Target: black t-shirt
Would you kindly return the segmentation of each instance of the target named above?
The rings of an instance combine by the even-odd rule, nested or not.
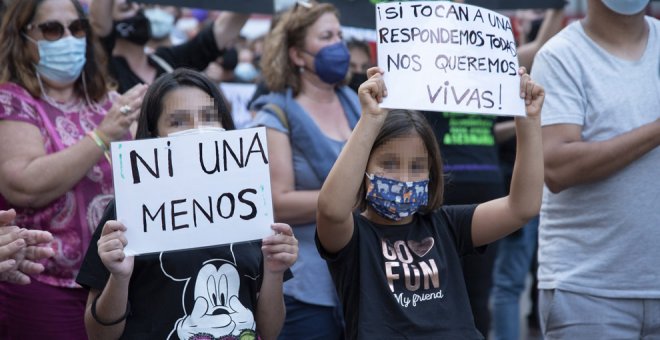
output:
[[[346,322],[346,335],[350,339],[484,339],[475,327],[458,256],[476,251],[471,240],[471,226],[475,205],[444,207],[431,214],[425,215],[416,214],[412,223],[399,226],[386,226],[375,224],[358,214],[354,215],[354,234],[346,247],[336,254],[331,254],[323,250],[317,237],[317,246],[322,256],[326,260],[342,303]]]
[[[213,25],[208,25],[193,38],[183,44],[169,47],[158,47],[154,53],[173,69],[181,67],[191,68],[200,71],[204,70],[209,63],[221,56],[223,52],[218,49],[213,32]],[[101,39],[102,44],[109,57],[108,68],[110,75],[118,82],[118,93],[124,93],[135,85],[145,82],[141,78],[132,71],[125,58],[111,55],[117,38],[114,30],[111,34]],[[168,71],[152,58],[148,59],[149,64],[157,70],[157,74],[156,78]]]
[[[130,309],[122,339],[187,339],[196,335],[200,339],[212,338],[233,339],[256,339],[256,323],[257,295],[262,285],[263,259],[260,241],[244,243],[198,249],[137,256],[129,285],[128,299],[130,303]],[[115,218],[114,200],[108,207],[92,239],[76,280],[81,286],[103,290],[110,274],[102,262],[98,254],[97,242],[106,221]],[[291,278],[291,273],[287,272],[284,279]]]

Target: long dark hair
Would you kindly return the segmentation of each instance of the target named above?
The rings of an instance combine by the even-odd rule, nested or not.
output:
[[[32,96],[39,97],[42,93],[38,82],[34,65],[28,50],[27,44],[32,44],[24,35],[26,28],[34,18],[38,8],[45,0],[13,0],[5,11],[0,28],[0,65],[4,65],[0,70],[0,83],[13,82],[25,88]],[[87,92],[91,100],[98,102],[107,94],[108,90],[106,71],[106,60],[105,55],[102,51],[93,32],[89,27],[86,31],[86,62],[81,75],[76,81],[74,85],[77,95],[84,97],[84,82],[87,86]],[[87,18],[81,5],[77,0],[71,0],[80,19]]]
[[[154,138],[159,136],[157,125],[163,109],[163,101],[167,93],[178,88],[187,86],[197,88],[208,94],[213,100],[215,104],[218,116],[218,120],[224,129],[229,130],[236,129],[230,113],[217,85],[213,84],[206,76],[199,72],[190,69],[180,68],[173,72],[164,74],[157,78],[155,82],[150,85],[144,97],[138,122],[136,135],[136,139],[141,139]]]
[[[429,194],[428,204],[420,209],[420,213],[425,214],[437,209],[443,204],[444,180],[442,162],[439,149],[435,135],[427,120],[422,114],[417,111],[405,110],[392,110],[389,113],[371,149],[371,153],[379,147],[392,139],[413,135],[419,136],[422,140],[428,154],[429,160],[429,182],[428,186]],[[367,202],[365,198],[366,192],[366,186],[365,181],[362,181],[357,198],[357,205],[361,212],[367,208]]]

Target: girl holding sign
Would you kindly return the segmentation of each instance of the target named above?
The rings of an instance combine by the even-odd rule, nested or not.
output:
[[[126,226],[115,220],[114,203],[111,203],[94,235],[77,279],[78,284],[90,288],[84,321],[90,338],[155,339],[258,339],[275,339],[281,328],[285,313],[282,290],[283,282],[290,277],[289,267],[297,260],[298,244],[289,225],[274,223],[271,228],[277,233],[259,241],[182,251],[143,255],[136,258],[125,256],[124,249],[128,241],[125,236]],[[162,76],[151,85],[145,97],[140,115],[137,135],[138,139],[165,137],[173,132],[207,126],[234,130],[234,125],[217,87],[203,75],[192,70],[180,69]]]
[[[509,196],[477,205],[463,206],[442,206],[443,183],[441,158],[433,132],[422,115],[413,111],[380,109],[379,104],[387,93],[380,68],[371,68],[369,72],[369,80],[360,86],[358,93],[362,108],[362,117],[320,191],[317,219],[317,247],[327,262],[344,307],[347,338],[438,337],[457,339],[482,339],[474,324],[458,257],[467,253],[483,251],[484,246],[516,230],[539,212],[543,183],[543,165],[541,140],[540,113],[544,97],[543,87],[533,83],[522,67],[520,89],[526,105],[527,118],[516,118],[518,153]],[[357,206],[362,213],[353,213]]]

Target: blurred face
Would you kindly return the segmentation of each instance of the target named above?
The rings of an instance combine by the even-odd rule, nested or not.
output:
[[[252,63],[254,60],[254,53],[249,49],[245,48],[238,50],[238,62],[241,63]]]
[[[157,127],[160,137],[166,137],[171,133],[190,129],[199,128],[203,126],[218,127],[222,127],[218,119],[218,112],[217,105],[210,95],[198,88],[186,86],[178,88],[167,93],[163,101],[163,110],[157,124]]]
[[[26,42],[27,53],[31,62],[35,64],[39,64],[41,58],[38,45],[43,41],[48,44],[55,43],[65,38],[75,37],[84,39],[89,29],[89,22],[84,18],[80,18],[71,0],[45,0],[36,9],[32,21],[27,24],[25,28],[25,33],[28,38]],[[51,78],[44,76],[42,80],[46,88],[68,88],[74,83],[68,79],[64,80],[61,78]],[[79,44],[78,49],[70,55],[77,55],[85,52]],[[78,64],[71,67],[78,67],[81,65]],[[60,62],[57,67],[62,66]],[[59,54],[57,58],[62,57]],[[59,49],[55,52],[59,53]]]
[[[367,173],[404,182],[417,181],[429,179],[429,156],[422,139],[415,133],[410,135],[391,139],[380,146],[372,152],[367,165]]]
[[[307,67],[313,69],[314,65],[314,59],[313,55],[316,55],[322,48],[336,43],[342,41],[342,34],[340,24],[338,18],[332,13],[325,13],[311,26],[308,28],[304,44],[304,48],[309,54],[305,53],[301,53],[303,59]]]
[[[360,73],[365,74],[370,66],[370,62],[369,57],[362,49],[358,48],[353,48],[349,50],[350,54],[350,67],[349,69],[352,74],[356,73]]]

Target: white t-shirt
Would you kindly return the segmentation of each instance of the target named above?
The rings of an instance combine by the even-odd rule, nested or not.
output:
[[[539,233],[539,288],[568,290],[573,292],[613,298],[660,298],[660,148],[656,148],[622,170],[599,182],[574,186],[557,194],[551,193],[546,187],[544,191]],[[543,126],[558,124],[576,124],[582,127],[583,141],[601,141],[610,139],[660,118],[660,20],[646,17],[650,30],[646,50],[638,61],[623,60],[608,53],[589,38],[578,21],[569,25],[542,48],[534,60],[533,79],[545,87],[546,97],[542,113]]]

